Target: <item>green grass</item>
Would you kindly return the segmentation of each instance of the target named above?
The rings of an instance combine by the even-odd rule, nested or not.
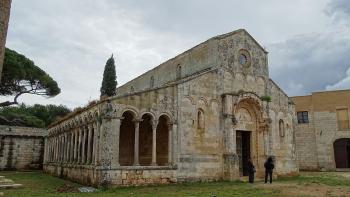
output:
[[[66,196],[96,196],[100,197],[129,196],[153,196],[164,196],[168,197],[177,196],[206,196],[210,197],[216,195],[217,197],[228,196],[267,196],[272,197],[277,196],[281,196],[281,192],[278,188],[260,187],[258,186],[264,185],[260,182],[252,185],[241,181],[223,182],[190,183],[184,184],[165,185],[157,186],[127,187],[115,188],[103,191],[100,190],[93,193],[74,193],[76,192],[61,193],[57,192],[57,188],[67,184],[78,188],[81,185],[68,181],[46,175],[41,172],[1,172],[0,175],[4,175],[6,177],[24,185],[22,188],[16,189],[3,190],[4,196],[8,197],[29,196],[42,196],[49,197],[53,196],[57,197]],[[277,183],[293,183],[307,186],[307,184],[315,184],[340,187],[338,186],[350,187],[350,179],[331,174],[315,173],[317,174],[307,174],[296,177],[288,178],[281,178],[274,182]]]
[[[315,184],[319,185],[336,186],[341,186],[350,187],[350,178],[346,178],[340,175],[340,173],[324,172],[305,172],[298,176],[293,177],[289,177],[279,178],[279,182],[290,182],[300,184]]]

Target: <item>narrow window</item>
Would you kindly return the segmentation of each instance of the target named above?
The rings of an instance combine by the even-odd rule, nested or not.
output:
[[[130,92],[133,93],[134,91],[134,87],[132,85],[130,88]]]
[[[279,121],[279,133],[280,137],[284,137],[285,135],[284,121],[281,119]]]
[[[150,88],[153,88],[154,86],[154,76],[151,76],[150,81]]]
[[[176,70],[177,78],[178,79],[182,78],[181,77],[182,68],[180,64],[178,64],[177,67],[177,72]]]
[[[302,112],[297,112],[297,117],[299,125],[301,123],[309,123],[308,114],[308,112],[306,111],[300,111]]]
[[[203,130],[205,127],[204,111],[202,109],[198,109],[197,116],[197,129],[199,129]]]

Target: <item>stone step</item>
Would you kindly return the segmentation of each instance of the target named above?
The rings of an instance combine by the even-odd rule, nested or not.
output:
[[[12,180],[8,179],[4,179],[0,180],[0,185],[9,184],[14,184],[14,182]]]
[[[22,187],[22,184],[0,184],[0,189],[6,189],[17,188]]]
[[[350,172],[350,168],[337,168],[336,171],[339,172]]]

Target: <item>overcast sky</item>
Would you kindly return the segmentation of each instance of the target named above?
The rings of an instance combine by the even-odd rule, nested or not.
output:
[[[244,27],[257,41],[269,51],[269,62],[270,76],[285,91],[291,96],[308,94],[315,91],[350,88],[350,0],[344,0],[219,0],[178,0],[174,1],[152,0],[13,0],[6,46],[27,56],[56,80],[61,88],[62,93],[54,98],[48,99],[37,96],[21,96],[20,101],[25,103],[64,104],[71,108],[85,105],[88,101],[98,98],[105,62],[113,53],[116,58],[117,81],[120,85],[184,51],[214,36]]]

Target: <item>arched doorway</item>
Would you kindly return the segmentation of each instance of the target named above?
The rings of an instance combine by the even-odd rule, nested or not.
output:
[[[157,137],[156,151],[156,155],[157,165],[162,166],[164,166],[168,164],[168,143],[169,130],[169,126],[170,120],[167,116],[163,115],[159,117],[157,128],[157,134],[156,139]]]
[[[134,149],[135,129],[135,125],[134,121],[135,117],[133,113],[129,111],[127,111],[122,114],[123,118],[121,122],[120,130],[119,145],[119,162],[121,166],[129,166],[133,165],[134,157]]]
[[[147,166],[151,164],[152,160],[152,126],[153,124],[152,123],[153,119],[151,115],[147,114],[146,114],[142,116],[142,121],[140,122],[139,139],[139,155],[140,165],[143,166]]]
[[[350,168],[350,138],[344,138],[340,139],[337,139],[334,143],[333,145],[334,149],[334,157],[336,165],[336,168]]]
[[[257,102],[253,99],[247,98],[248,99],[243,99],[238,102],[234,110],[235,114],[236,121],[235,125],[236,141],[236,153],[238,157],[238,162],[239,172],[240,176],[248,176],[248,171],[247,167],[249,158],[252,159],[253,164],[259,169],[259,157],[258,148],[259,134],[257,131],[257,121],[261,118],[259,115],[260,109]]]

